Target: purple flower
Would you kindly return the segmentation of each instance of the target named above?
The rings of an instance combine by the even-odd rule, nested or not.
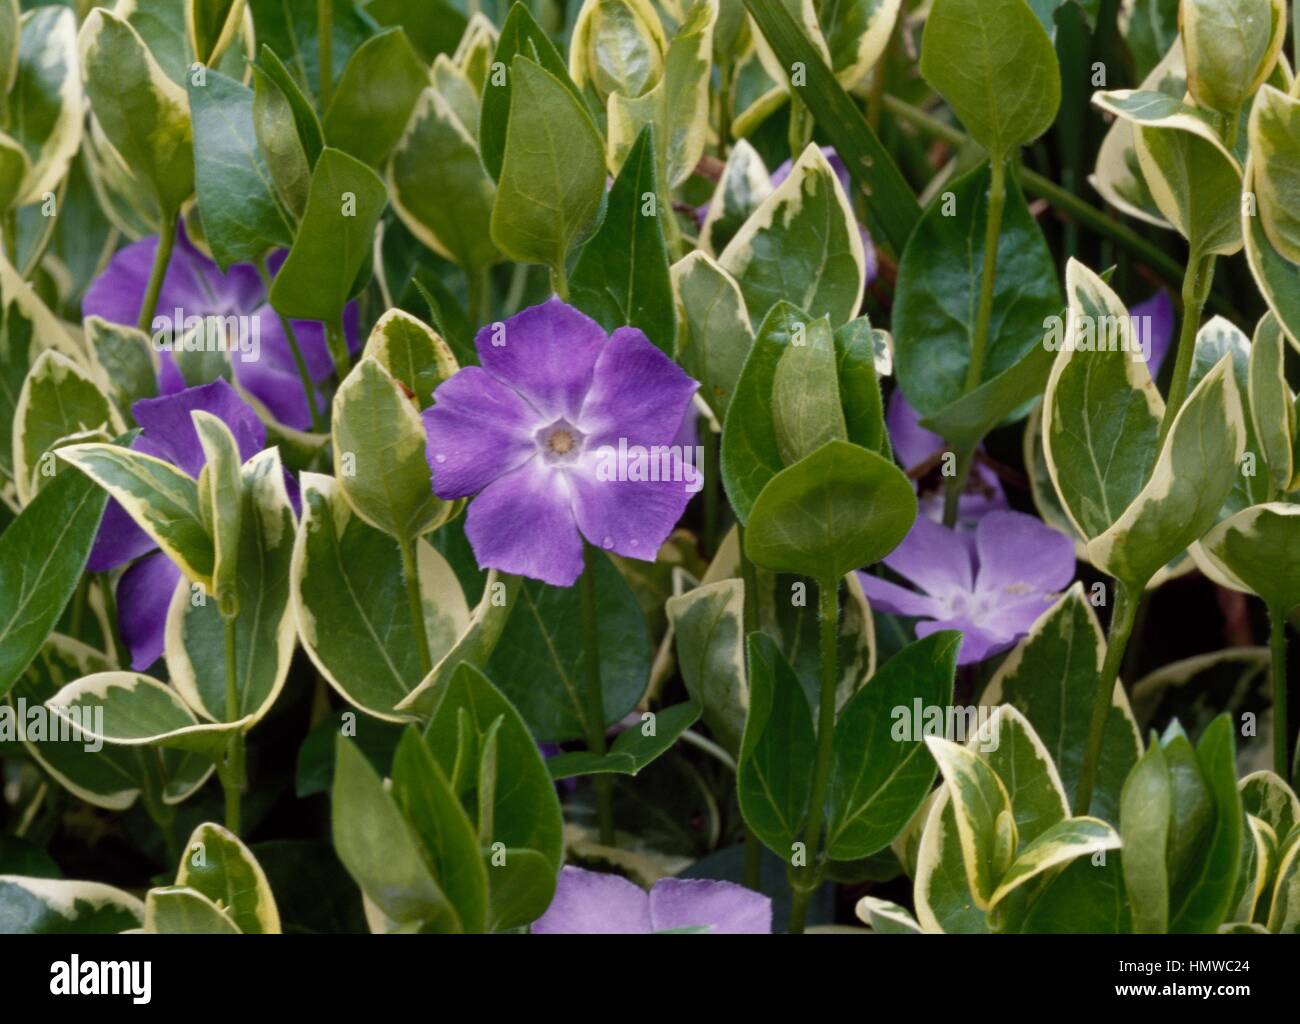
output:
[[[1172,300],[1168,292],[1162,289],[1144,302],[1131,308],[1130,315],[1141,320],[1149,317],[1149,325],[1143,324],[1143,331],[1148,333],[1150,348],[1147,361],[1149,372],[1154,379],[1158,375],[1164,360],[1170,348],[1174,331],[1174,309]]]
[[[887,406],[886,423],[897,460],[908,472],[946,449],[944,439],[920,426],[920,417],[904,396],[901,389],[895,389]],[[988,466],[976,461],[965,491],[959,499],[958,516],[960,524],[972,525],[989,512],[1007,508],[1007,502],[998,477]],[[943,519],[944,493],[940,490],[919,495],[918,514],[938,522]]]
[[[445,500],[476,495],[467,512],[466,533],[480,566],[532,577],[557,586],[572,586],[583,569],[583,539],[624,556],[652,561],[698,486],[698,469],[670,458],[677,471],[660,473],[661,460],[642,457],[656,450],[669,452],[698,385],[636,329],[621,327],[608,336],[597,323],[555,298],[481,330],[475,342],[482,366],[465,367],[439,386],[424,417],[434,492]]]
[[[919,588],[919,593],[864,572],[858,573],[865,592],[874,607],[884,612],[929,620],[916,624],[918,639],[940,630],[955,629],[965,634],[958,664],[976,663],[1013,646],[1071,581],[1075,570],[1073,541],[1031,516],[1008,510],[994,510],[983,516],[973,530],[951,530],[920,516],[901,545],[883,560],[887,567]]]
[[[641,934],[702,930],[717,934],[770,934],[772,918],[771,900],[738,884],[722,881],[663,878],[647,892],[623,877],[564,866],[559,876],[555,897],[546,912],[531,927],[532,934]]]
[[[178,337],[189,317],[246,317],[249,330],[259,331],[257,345],[250,345],[250,354],[231,352],[230,359],[237,384],[264,405],[278,421],[294,429],[307,429],[311,424],[310,414],[289,343],[279,318],[270,305],[261,278],[252,264],[235,264],[224,274],[188,240],[182,227],[178,229],[177,241],[160,291],[153,333],[155,340],[164,332],[157,325],[166,323],[165,337]],[[95,315],[114,323],[136,325],[159,239],[150,236],[120,249],[88,289],[82,303],[83,316]],[[318,384],[328,378],[334,369],[320,322],[292,321],[294,333],[311,377]],[[187,386],[170,350],[161,350],[159,392],[164,395],[180,392]],[[358,348],[357,307],[351,302],[345,312],[345,332],[352,350]],[[268,268],[273,275],[286,256],[282,251],[269,259]],[[325,399],[317,393],[317,408],[326,408]]]
[[[90,571],[103,572],[134,561],[119,579],[116,592],[119,627],[134,669],[142,672],[162,654],[168,605],[181,575],[179,570],[115,500],[109,500],[87,566]],[[137,401],[131,410],[143,432],[133,444],[133,450],[162,459],[196,479],[207,460],[189,414],[201,409],[221,419],[232,432],[244,461],[261,450],[265,442],[265,428],[256,413],[224,379],[161,397]]]

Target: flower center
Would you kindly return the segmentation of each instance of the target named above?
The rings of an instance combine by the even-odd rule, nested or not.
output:
[[[551,463],[567,464],[576,460],[581,451],[585,437],[582,432],[562,418],[539,430],[535,436],[539,448],[544,458]]]

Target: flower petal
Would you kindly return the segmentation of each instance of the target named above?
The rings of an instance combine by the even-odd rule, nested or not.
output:
[[[886,423],[892,445],[898,460],[904,468],[910,470],[922,464],[945,448],[942,438],[920,426],[920,416],[908,402],[900,389],[895,389],[887,406]]]
[[[973,585],[972,542],[967,531],[950,530],[924,517],[918,517],[904,541],[890,554],[885,557],[884,564],[935,598],[961,591],[971,592]]]
[[[1149,339],[1150,347],[1147,360],[1149,372],[1152,378],[1156,378],[1171,346],[1174,332],[1174,309],[1172,299],[1166,290],[1162,289],[1149,299],[1129,310],[1134,318],[1149,318],[1149,324],[1142,324],[1144,338]]]
[[[531,927],[532,934],[645,934],[652,931],[648,895],[632,882],[618,875],[593,872],[566,865],[558,877],[555,895],[548,909]]]
[[[244,361],[235,355],[232,365],[239,384],[246,392],[261,402],[278,422],[295,430],[308,430],[311,425],[311,416],[300,378],[295,369],[285,370],[266,360]],[[325,410],[329,406],[326,399],[316,387],[317,410]]]
[[[940,603],[933,598],[894,584],[869,573],[859,571],[857,575],[864,592],[872,608],[886,613],[913,617],[934,618],[942,613]]]
[[[501,323],[486,325],[476,336],[476,346],[482,366],[498,380],[517,391],[549,422],[562,417],[575,423],[590,384],[597,359],[606,342],[605,332],[596,322],[558,299],[553,298],[547,302],[524,310]]]
[[[490,483],[472,502],[467,513],[465,531],[480,567],[531,577],[556,586],[571,587],[583,570],[583,544],[571,509],[572,489],[563,472],[548,468],[540,458],[534,458]]]
[[[1074,547],[1070,539],[1032,516],[1013,511],[992,511],[977,524],[974,536],[979,567],[975,589],[982,594],[1001,592],[1010,598],[1029,594],[1060,591],[1072,580],[1076,569]]]
[[[622,438],[630,445],[668,445],[677,434],[698,384],[664,353],[654,346],[642,332],[634,328],[619,328],[611,336],[596,362],[589,391],[576,424],[587,434],[588,446],[617,445]]]
[[[1016,638],[1007,638],[990,631],[966,617],[919,622],[916,627],[916,638],[922,639],[942,630],[957,630],[964,634],[957,660],[958,665],[974,664],[982,661],[1013,646]]]
[[[132,413],[152,444],[159,446],[173,464],[196,479],[206,461],[190,416],[193,410],[206,411],[220,418],[231,430],[238,445],[241,458],[246,460],[263,448],[265,443],[265,428],[255,412],[224,379],[155,399],[142,399],[132,405]]]
[[[169,605],[181,575],[180,570],[159,550],[141,559],[127,569],[117,584],[116,592],[119,631],[130,654],[133,670],[144,671],[163,654],[166,621]]]
[[[495,479],[514,469],[537,454],[536,431],[547,425],[521,396],[480,367],[465,367],[438,386],[434,394],[434,405],[422,414],[427,437],[427,457],[432,473],[435,493],[444,500],[477,494]]]
[[[649,895],[649,908],[652,930],[658,932],[708,925],[712,934],[771,934],[772,908],[770,898],[735,883],[701,879],[663,878],[653,886]]]
[[[114,498],[109,498],[86,566],[88,572],[105,572],[111,570],[155,549],[157,545]]]
[[[587,472],[576,470],[569,473],[573,494],[573,511],[579,530],[593,544],[626,557],[653,561],[660,547],[675,527],[694,493],[685,479],[653,481],[649,480],[602,479],[587,465]],[[678,464],[674,474],[684,478],[688,472],[697,472],[693,462],[690,470]]]

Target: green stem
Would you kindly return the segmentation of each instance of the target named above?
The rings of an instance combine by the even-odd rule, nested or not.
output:
[[[957,525],[960,499],[965,490],[973,465],[974,449],[957,451],[957,460],[954,474],[945,478],[943,524],[950,529]]]
[[[563,301],[567,302],[568,298],[568,286],[567,269],[562,263],[558,266],[551,267],[551,278],[553,293]]]
[[[718,94],[718,113],[719,155],[725,160],[731,141],[732,88],[733,68],[731,60],[719,63],[720,88]]]
[[[1047,201],[1050,205],[1140,258],[1169,283],[1177,287],[1183,281],[1184,266],[1145,237],[1037,172],[1023,167],[1018,177],[1025,191]],[[958,129],[895,96],[887,95],[882,99],[886,110],[929,136],[941,139],[956,147],[966,146],[971,140]],[[1215,295],[1208,300],[1218,311],[1237,320],[1242,319],[1230,303]]]
[[[485,270],[467,270],[468,298],[468,312],[471,326],[476,329],[484,324],[488,318],[488,299],[490,284],[489,272]]]
[[[351,356],[349,352],[341,316],[337,320],[325,323],[325,338],[335,369],[339,382],[344,381],[351,369]]]
[[[1197,338],[1208,294],[1213,280],[1216,256],[1211,255],[1200,259],[1191,257],[1186,269],[1182,288],[1183,314],[1177,357],[1165,410],[1158,435],[1157,452],[1166,438],[1188,394]]]
[[[584,639],[586,685],[585,689],[586,707],[585,720],[588,750],[602,758],[606,753],[604,703],[600,670],[599,637],[595,588],[595,561],[600,555],[589,543],[585,543],[585,567],[579,582]],[[611,779],[607,773],[598,773],[594,777],[598,816],[600,843],[613,847],[615,840]]]
[[[138,318],[137,327],[146,334],[152,334],[151,328],[156,312],[161,289],[174,247],[177,232],[178,216],[175,210],[163,214],[161,228],[149,280]]]
[[[717,550],[720,507],[719,494],[720,485],[719,460],[719,435],[715,433],[707,419],[703,419],[700,425],[700,429],[703,435],[704,463],[700,468],[705,475],[702,481],[704,496],[703,521],[703,544],[705,553],[710,559]]]
[[[241,820],[241,796],[244,783],[245,768],[244,763],[245,753],[244,734],[242,730],[234,733],[229,741],[225,763],[219,767],[218,774],[223,787],[225,799],[225,827],[237,836],[240,832]],[[236,617],[224,618],[224,631],[226,718],[227,722],[236,722],[240,716],[240,703],[237,681],[237,666]]]
[[[791,934],[804,931],[809,901],[821,879],[818,860],[832,762],[837,682],[838,579],[818,581],[819,618],[820,682],[817,746],[810,791],[809,816],[804,832],[806,865],[795,882],[789,929]]]
[[[181,854],[174,831],[175,809],[167,804],[160,796],[166,785],[166,777],[161,748],[136,748],[144,782],[141,791],[141,801],[148,815],[158,828],[163,840],[167,861],[174,867],[180,863]],[[149,759],[152,755],[153,761],[151,766]]]
[[[1140,602],[1142,587],[1135,593],[1131,592],[1127,584],[1116,580],[1115,589],[1115,604],[1107,638],[1107,648],[1093,703],[1075,803],[1075,815],[1086,815],[1091,805],[1107,719],[1113,698],[1114,691]]]
[[[313,432],[323,433],[324,427],[321,411],[318,405],[316,390],[290,320],[277,312],[279,322],[287,340],[306,400],[310,415]],[[264,257],[260,257],[254,262],[266,292],[269,297],[272,285],[272,279]]]
[[[511,316],[521,308],[527,284],[529,264],[523,263],[516,263],[512,271],[510,282],[507,290],[504,309],[504,316]]]
[[[415,543],[409,540],[399,540],[403,574],[422,675],[426,676],[432,671],[432,663],[425,622]]]
[[[746,642],[750,634],[760,629],[759,614],[757,572],[755,565],[749,558],[745,550],[745,528],[738,522],[737,527],[740,570],[743,587],[742,630]]]
[[[331,103],[333,83],[332,58],[332,0],[318,0],[317,8],[318,16],[319,61],[320,75],[320,97],[322,112],[327,111]]]
[[[1282,779],[1289,779],[1288,745],[1289,741],[1288,709],[1287,644],[1286,630],[1287,618],[1284,608],[1269,607],[1272,675],[1274,769]]]
[[[964,392],[971,392],[982,380],[993,308],[997,268],[998,251],[1006,199],[1006,163],[996,157],[992,162],[985,231],[981,283],[971,355],[964,384]]]

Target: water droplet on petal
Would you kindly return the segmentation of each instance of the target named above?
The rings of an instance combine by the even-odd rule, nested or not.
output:
[[[604,548],[608,549],[612,549],[614,545],[614,541],[612,537],[606,537],[603,539],[602,544]]]
[[[441,464],[446,462],[446,458],[445,454],[439,453],[435,455],[435,462]]]

